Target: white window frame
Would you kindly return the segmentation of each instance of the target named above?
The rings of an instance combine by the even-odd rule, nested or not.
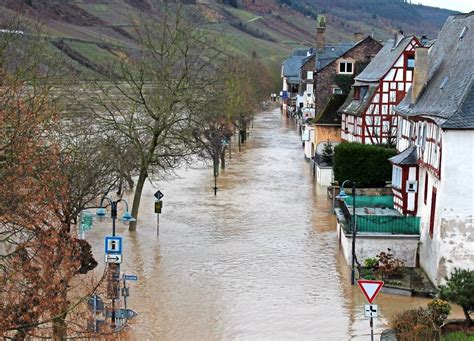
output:
[[[307,71],[307,79],[309,79],[313,80],[313,71]]]
[[[332,93],[335,94],[343,94],[343,93],[342,89],[338,88],[339,87],[334,87]]]
[[[402,168],[394,165],[393,167],[392,174],[392,185],[394,188],[401,189],[402,187]]]
[[[346,60],[342,60],[339,62],[338,69],[338,74],[354,74],[354,64],[352,61]],[[349,73],[347,70],[347,65],[350,64],[351,66],[351,70]],[[344,70],[346,71],[342,71],[342,65],[344,65]]]

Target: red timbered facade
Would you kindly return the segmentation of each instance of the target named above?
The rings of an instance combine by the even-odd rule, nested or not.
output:
[[[355,83],[348,98],[340,110],[342,122],[341,137],[345,141],[369,144],[395,143],[397,132],[397,117],[393,111],[393,107],[401,101],[412,84],[414,65],[414,48],[420,45],[416,37],[405,37],[401,35],[388,41],[374,59],[360,75],[355,78]]]

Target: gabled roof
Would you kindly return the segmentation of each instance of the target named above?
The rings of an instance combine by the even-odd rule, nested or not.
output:
[[[319,72],[340,58],[342,58],[349,52],[363,43],[367,41],[372,40],[374,41],[381,46],[381,44],[370,36],[367,36],[367,37],[361,40],[354,44],[345,43],[340,46],[340,50],[341,54],[335,57],[328,54],[329,58],[324,58],[324,56],[320,57],[322,60],[320,63],[319,67],[317,67],[317,72]]]
[[[343,43],[338,45],[327,45],[322,49],[318,49],[316,53],[317,57],[316,62],[316,70],[322,69],[338,58],[344,54],[355,45],[352,43]]]
[[[400,42],[399,42],[394,49],[394,39],[389,39],[378,53],[374,58],[368,65],[355,79],[356,81],[369,82],[374,82],[378,81],[388,72],[411,41],[415,36],[410,36],[408,37],[402,38]]]
[[[283,63],[283,76],[288,78],[293,77],[299,78],[299,72],[301,67],[307,59],[313,53],[312,49],[295,49],[290,57],[287,58]],[[308,52],[311,54],[308,56]]]
[[[407,95],[395,109],[400,114],[406,116],[416,116],[427,117],[433,120],[444,129],[474,129],[474,87],[473,83],[474,73],[474,11],[468,14],[454,15],[449,17],[443,27],[436,42],[429,52],[429,67],[428,78],[415,103],[411,105],[411,89]]]
[[[314,119],[312,119],[312,123],[317,125],[319,124],[330,125],[328,124],[336,125],[340,125],[341,119],[339,114],[338,116],[338,110],[344,102],[347,96],[343,94],[336,95],[332,95],[325,107],[316,115]]]
[[[377,89],[377,85],[369,85],[366,93],[364,97],[359,100],[354,100],[354,88],[353,86],[346,100],[340,108],[339,112],[343,113],[357,116],[361,116],[365,111],[375,93]]]
[[[400,153],[390,158],[389,157],[389,161],[393,164],[398,165],[417,165],[417,148],[414,144]]]

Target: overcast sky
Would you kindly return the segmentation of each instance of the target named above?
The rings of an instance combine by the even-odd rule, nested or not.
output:
[[[467,12],[474,11],[474,0],[412,0],[412,3],[416,4],[419,3],[429,6],[444,8],[450,9],[462,12]]]

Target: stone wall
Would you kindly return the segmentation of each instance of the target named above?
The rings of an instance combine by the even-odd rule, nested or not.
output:
[[[365,40],[358,45],[354,47],[338,59],[330,64],[320,71],[315,74],[315,83],[314,88],[316,99],[315,105],[316,113],[320,112],[326,105],[332,93],[333,87],[337,87],[334,81],[334,78],[338,71],[337,68],[340,59],[352,59],[356,62],[367,62],[378,53],[382,46],[380,43],[373,39],[370,38]]]

